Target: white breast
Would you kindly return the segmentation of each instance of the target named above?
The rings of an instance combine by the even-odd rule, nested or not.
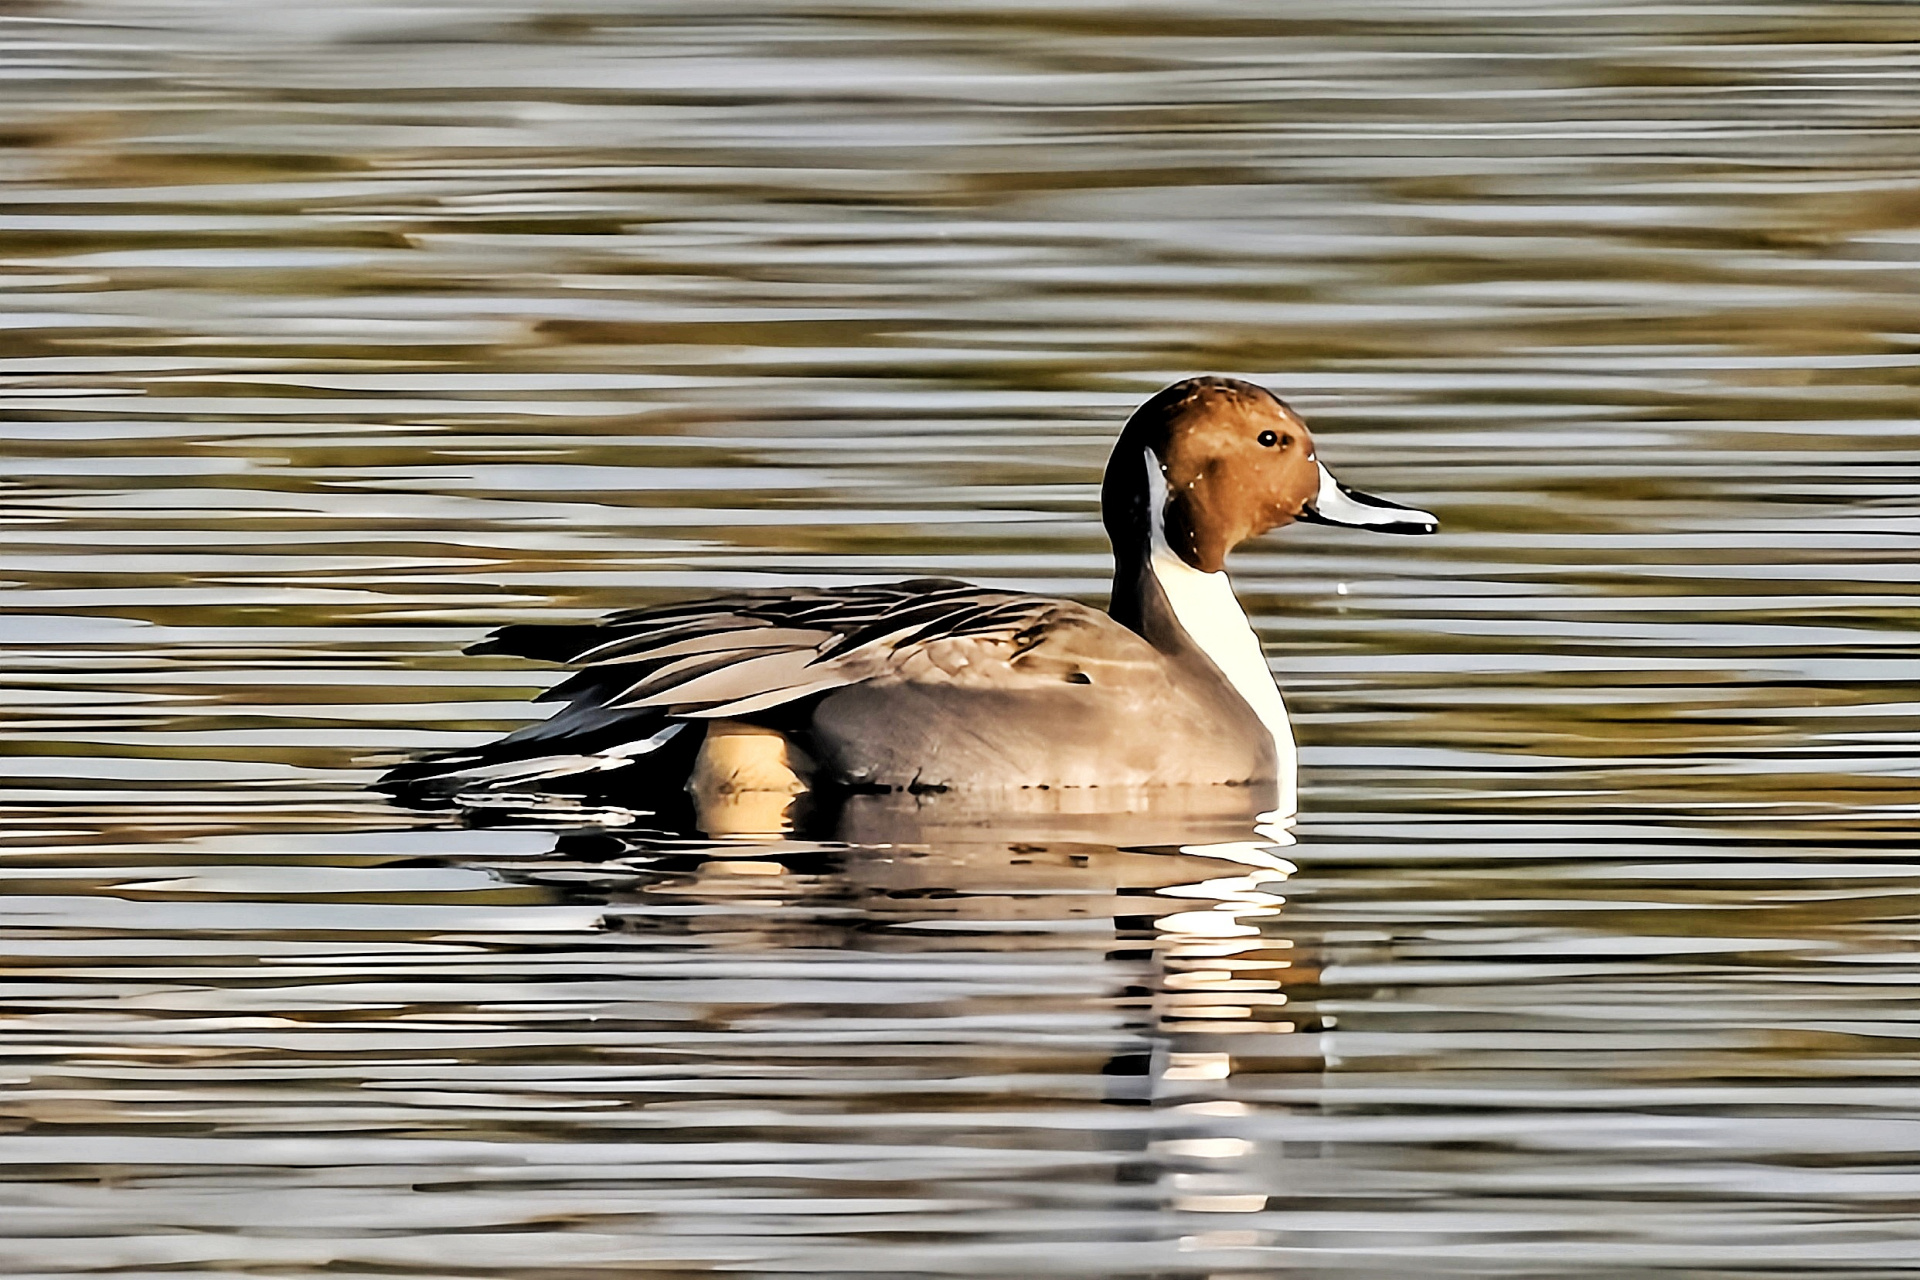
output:
[[[1162,589],[1180,626],[1223,674],[1269,732],[1274,743],[1279,801],[1273,817],[1291,817],[1297,810],[1297,753],[1287,712],[1260,645],[1224,571],[1209,573],[1193,568],[1172,551],[1165,537],[1164,514],[1168,494],[1165,476],[1156,454],[1145,450],[1152,538],[1149,567]]]

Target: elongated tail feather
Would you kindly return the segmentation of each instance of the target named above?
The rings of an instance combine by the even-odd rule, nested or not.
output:
[[[683,784],[705,727],[683,721],[639,723],[630,715],[610,718],[624,721],[623,732],[548,731],[548,721],[478,748],[442,753],[394,767],[376,785],[397,799],[424,808],[450,807],[505,793],[534,790],[626,795],[638,803],[678,805]]]

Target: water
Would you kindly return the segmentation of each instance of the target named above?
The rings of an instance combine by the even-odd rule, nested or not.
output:
[[[1920,1273],[1915,628],[1920,310],[1919,20],[1907,5],[1430,3],[1087,5],[348,3],[303,6],[12,4],[0,17],[0,277],[8,417],[0,466],[6,952],[0,1270],[10,1276],[909,1277],[1911,1276]],[[1003,819],[894,846],[649,840],[571,818],[494,830],[394,810],[363,788],[389,762],[521,724],[548,673],[458,649],[502,621],[570,619],[714,588],[935,574],[1100,600],[1108,565],[1093,502],[1116,424],[1160,383],[1203,369],[1267,380],[1303,410],[1349,481],[1438,512],[1444,533],[1418,541],[1302,527],[1242,552],[1235,569],[1304,741],[1304,817],[1289,848],[1215,823]]]

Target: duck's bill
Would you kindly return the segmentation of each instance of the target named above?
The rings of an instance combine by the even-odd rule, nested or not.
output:
[[[1336,480],[1322,463],[1319,467],[1320,485],[1318,493],[1303,508],[1297,519],[1308,522],[1369,529],[1380,532],[1404,534],[1430,534],[1438,531],[1439,521],[1432,514],[1357,491]]]

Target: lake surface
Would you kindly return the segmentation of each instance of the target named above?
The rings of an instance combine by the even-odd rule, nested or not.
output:
[[[1920,76],[1920,11],[1899,3],[867,3],[154,3],[9,3],[0,18],[0,308],[4,990],[0,1271],[11,1277],[1270,1277],[1911,1277],[1920,1273],[1920,644]],[[1162,383],[1199,370],[1254,376],[1300,407],[1348,481],[1438,512],[1429,540],[1300,527],[1242,551],[1234,568],[1303,739],[1303,817],[1289,839],[1197,822],[989,822],[902,844],[649,840],[575,815],[482,829],[391,807],[364,788],[388,763],[523,724],[548,671],[459,649],[505,621],[571,619],[726,587],[950,575],[1101,601],[1109,562],[1095,512],[1098,469],[1125,413]]]

